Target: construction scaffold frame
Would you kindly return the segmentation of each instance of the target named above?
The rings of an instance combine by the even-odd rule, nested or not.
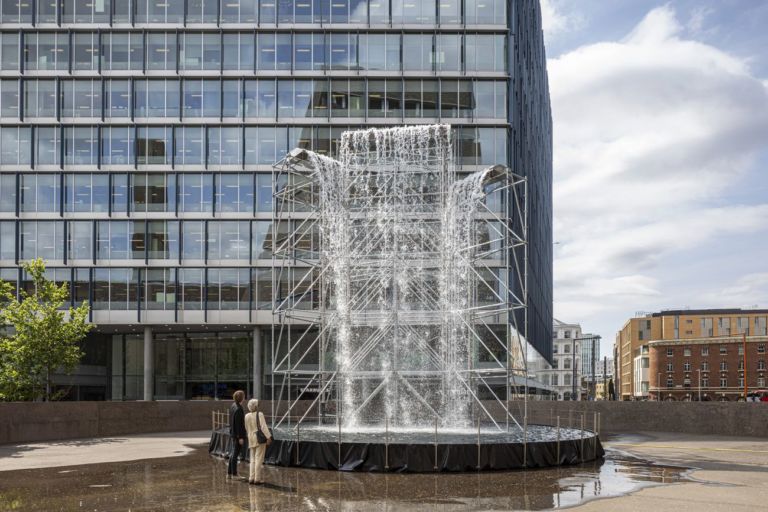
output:
[[[334,308],[336,283],[332,277],[333,256],[328,248],[321,190],[327,170],[317,165],[318,157],[309,150],[295,149],[273,166],[273,222],[264,247],[271,247],[273,263],[272,285],[273,321],[270,348],[272,415],[272,428],[294,429],[303,423],[338,428],[352,428],[342,409],[349,379],[371,379],[372,383],[358,400],[357,413],[368,406],[389,380],[376,372],[358,369],[351,378],[348,371],[342,380],[336,343],[338,313]],[[466,367],[456,376],[463,384],[471,403],[472,425],[482,422],[500,431],[526,427],[528,388],[527,364],[528,348],[528,234],[527,179],[504,166],[496,165],[477,171],[475,180],[480,180],[484,196],[471,213],[479,231],[488,234],[483,240],[474,235],[456,252],[472,269],[465,306],[460,313],[462,327],[470,336],[471,357]],[[427,372],[395,372],[399,387],[417,400],[434,420],[435,429],[444,424],[445,412],[423,398],[413,384]],[[354,325],[377,325],[392,320],[392,311],[381,312],[370,306],[371,298],[360,294],[365,287],[357,287],[359,302],[350,301],[355,308]],[[446,195],[464,174],[453,169],[452,154],[447,165],[442,163],[441,182],[436,188],[441,196]],[[404,324],[427,323],[435,311],[400,311],[395,320]],[[381,341],[382,330],[370,329],[370,337],[364,340],[353,356],[361,360]],[[423,340],[418,348],[436,358],[436,352]],[[445,202],[446,198],[424,197],[427,202]],[[503,324],[505,332],[501,335],[491,327]],[[389,413],[385,413],[387,428],[391,427]],[[366,216],[356,210],[352,216]],[[373,259],[369,251],[364,260]],[[415,174],[424,169],[413,168]]]

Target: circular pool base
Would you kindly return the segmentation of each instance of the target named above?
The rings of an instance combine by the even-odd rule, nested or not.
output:
[[[481,430],[478,443],[478,431],[436,432],[428,430],[403,432],[368,429],[361,431],[339,433],[327,427],[303,426],[299,429],[275,429],[273,442],[267,449],[265,463],[277,466],[347,471],[378,472],[459,472],[551,467],[576,464],[602,458],[604,451],[597,435],[587,430],[557,428],[543,425],[529,425],[526,436],[517,426],[509,432],[499,432],[486,428]],[[212,432],[210,452],[223,456],[228,451],[229,441],[228,431]]]

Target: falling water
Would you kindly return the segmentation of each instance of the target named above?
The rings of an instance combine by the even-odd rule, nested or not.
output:
[[[478,205],[483,201],[484,171],[459,180],[455,168],[450,127],[444,125],[350,131],[343,133],[338,161],[308,152],[313,167],[320,170],[318,179],[321,268],[326,269],[322,278],[327,294],[325,327],[335,343],[335,351],[327,369],[336,372],[337,405],[344,429],[383,424],[387,417],[391,428],[416,428],[434,425],[436,419],[442,428],[463,428],[471,425],[472,397],[469,372],[472,368],[472,335],[468,310],[473,306],[477,275],[472,268],[472,256],[477,239],[474,216]]]

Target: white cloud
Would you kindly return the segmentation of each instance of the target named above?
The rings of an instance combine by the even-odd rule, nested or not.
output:
[[[557,0],[541,0],[540,4],[541,8],[542,24],[542,29],[547,40],[561,33],[578,28],[583,22],[582,18],[577,15],[565,12],[561,7]]]
[[[610,314],[614,331],[636,310],[662,307],[668,297],[691,304],[682,290],[671,290],[660,276],[672,265],[686,265],[674,259],[683,251],[690,251],[715,240],[744,233],[768,232],[768,202],[735,205],[729,196],[748,172],[768,140],[768,89],[765,81],[752,76],[746,61],[709,45],[681,37],[684,29],[670,7],[654,8],[623,40],[583,46],[548,62],[553,110],[555,154],[555,239],[559,242],[555,255],[555,316],[570,321]],[[713,289],[724,287],[713,281]]]

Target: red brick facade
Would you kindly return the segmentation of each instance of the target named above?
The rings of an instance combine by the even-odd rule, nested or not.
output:
[[[743,359],[742,350],[743,345],[741,337],[715,338],[691,340],[673,340],[653,341],[649,343],[649,381],[650,400],[698,400],[699,392],[699,377],[701,377],[701,400],[737,400],[744,395],[744,370],[741,366]],[[768,342],[765,337],[747,337],[746,350],[746,376],[748,392],[767,391],[766,384],[768,376]]]

